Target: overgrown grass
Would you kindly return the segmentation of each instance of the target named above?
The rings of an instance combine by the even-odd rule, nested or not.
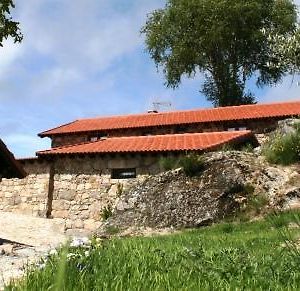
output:
[[[177,158],[171,157],[162,157],[161,159],[160,157],[159,164],[160,166],[163,170],[168,171],[174,169],[179,166],[179,162]]]
[[[268,161],[273,164],[289,165],[300,161],[300,126],[296,126],[296,132],[282,136],[281,135],[277,135],[270,139],[270,141],[265,145],[263,149],[263,153]]]
[[[60,251],[59,255],[51,256],[43,269],[36,269],[28,272],[27,276],[21,281],[6,287],[6,290],[134,290],[294,290],[300,289],[300,259],[283,246],[281,236],[277,229],[270,226],[269,219],[250,223],[236,224],[222,224],[200,229],[162,237],[115,239],[104,241],[94,240],[89,247],[77,247],[65,248]],[[288,213],[283,213],[279,215],[288,221],[293,217]],[[299,229],[292,229],[292,238],[298,237]],[[63,270],[65,276],[60,276]]]
[[[192,177],[197,175],[203,171],[205,167],[205,162],[202,156],[195,154],[190,154],[186,156],[185,156],[180,159],[179,163],[182,168],[184,172],[187,176]]]
[[[159,162],[162,169],[168,171],[174,169],[178,167],[181,167],[186,175],[190,177],[198,175],[203,170],[205,166],[205,162],[202,156],[197,154],[191,153],[192,154],[185,155],[178,158],[172,157],[165,157],[161,158]]]

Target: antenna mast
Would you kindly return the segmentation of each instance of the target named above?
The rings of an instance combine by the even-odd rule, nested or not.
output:
[[[170,102],[155,102],[151,103],[153,104],[153,111],[159,112],[162,108],[172,108],[172,103]]]

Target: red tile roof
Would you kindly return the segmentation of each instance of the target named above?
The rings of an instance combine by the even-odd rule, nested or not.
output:
[[[195,150],[199,151],[213,149],[226,143],[256,139],[251,131],[235,131],[233,132],[223,132],[203,133],[181,134],[147,136],[127,137],[119,137],[103,139],[98,141],[68,146],[59,147],[48,150],[37,152],[37,156],[68,154],[81,154],[104,153],[132,153],[155,152],[191,151]]]
[[[274,117],[284,117],[300,115],[300,101],[295,101],[295,102],[267,104],[247,105],[239,106],[225,107],[210,109],[204,109],[185,111],[180,111],[142,114],[117,116],[78,120],[41,133],[38,135],[42,137],[60,134],[73,133],[92,131],[99,131],[116,129],[133,128],[170,125],[226,121],[250,119],[258,119]]]

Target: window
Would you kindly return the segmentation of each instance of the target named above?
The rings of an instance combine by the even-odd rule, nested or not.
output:
[[[247,130],[247,127],[239,127],[233,128],[234,127],[230,128],[227,128],[227,131],[243,131]]]
[[[114,179],[123,179],[136,178],[136,169],[134,168],[130,168],[128,169],[112,169],[111,174],[111,178]]]
[[[105,138],[109,136],[108,135],[107,133],[97,133],[99,134],[95,134],[88,136],[88,141],[94,142],[101,139],[101,138]]]

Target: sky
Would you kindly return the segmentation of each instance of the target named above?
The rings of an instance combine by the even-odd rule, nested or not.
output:
[[[164,6],[166,0],[15,0],[16,7],[13,12],[14,18],[19,21],[24,37],[22,44],[15,44],[10,40],[6,41],[3,48],[0,48],[0,136],[17,158],[34,156],[36,151],[51,147],[49,138],[40,139],[37,133],[80,118],[145,112],[152,107],[152,102],[171,102],[172,106],[168,110],[177,110],[212,106],[199,92],[201,84],[201,75],[192,80],[184,80],[181,86],[175,90],[165,88],[162,73],[157,71],[155,65],[145,50],[144,40],[140,30],[146,20],[147,14],[156,9]],[[259,102],[283,101],[300,99],[300,87],[288,77],[276,87],[254,90]],[[300,0],[295,3],[300,6]]]

